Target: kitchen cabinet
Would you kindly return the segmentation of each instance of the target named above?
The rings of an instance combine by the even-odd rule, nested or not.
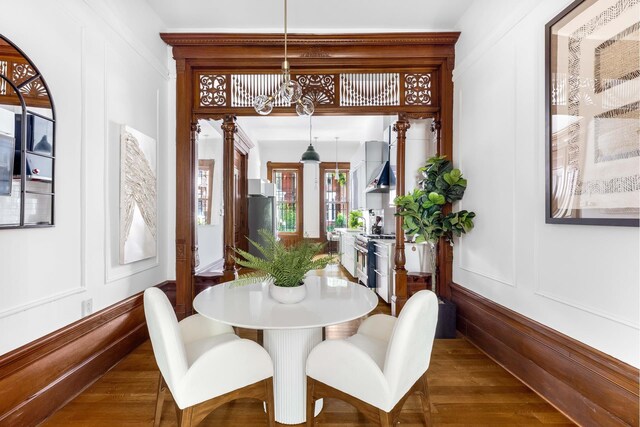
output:
[[[395,293],[395,274],[394,270],[395,266],[394,260],[395,254],[395,242],[383,241],[376,241],[376,291],[385,302],[390,303]],[[405,259],[406,257],[405,269],[409,272],[431,273],[431,269],[429,257],[429,247],[427,244],[405,243]]]
[[[339,245],[340,257],[340,262],[350,275],[355,277],[356,275],[355,241],[355,236],[354,232],[342,231],[340,233]]]
[[[394,270],[393,269],[393,254],[391,250],[393,246],[388,244],[380,243],[376,243],[375,253],[376,261],[376,266],[375,270],[376,276],[376,291],[381,298],[387,303],[391,302]]]

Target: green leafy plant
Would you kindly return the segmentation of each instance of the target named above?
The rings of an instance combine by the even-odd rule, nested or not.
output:
[[[359,210],[354,210],[349,213],[349,220],[348,222],[349,228],[358,228],[362,225],[364,224],[363,212]]]
[[[342,172],[341,171],[338,175],[338,181],[340,186],[344,186],[346,184],[347,180],[346,174]]]
[[[346,219],[344,214],[340,212],[340,213],[337,214],[336,217],[334,224],[334,228],[341,228],[345,226],[346,224]]]
[[[444,156],[434,156],[426,161],[425,165],[419,169],[423,176],[419,183],[420,187],[409,194],[396,197],[394,203],[399,208],[397,214],[403,218],[403,230],[407,236],[414,237],[416,243],[428,242],[431,247],[431,261],[433,278],[435,283],[437,242],[442,238],[453,245],[453,236],[459,237],[470,231],[474,226],[475,213],[464,210],[445,214],[443,210],[447,203],[451,203],[462,199],[467,186],[467,180],[463,178],[461,171],[454,168],[449,160]]]
[[[249,242],[261,253],[262,257],[253,255],[248,252],[238,248],[233,249],[242,258],[234,257],[235,261],[242,266],[256,271],[242,276],[238,283],[243,284],[270,279],[276,286],[289,287],[294,287],[302,285],[305,274],[311,270],[322,269],[335,260],[333,257],[324,257],[313,259],[323,251],[324,243],[312,243],[304,239],[296,244],[287,247],[267,230],[262,229],[258,232],[265,244],[262,244],[249,240]]]

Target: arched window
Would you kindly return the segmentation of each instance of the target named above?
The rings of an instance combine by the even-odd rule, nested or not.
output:
[[[48,87],[36,66],[10,41],[0,35],[0,228],[33,227],[53,226],[54,222],[55,130],[55,111]]]

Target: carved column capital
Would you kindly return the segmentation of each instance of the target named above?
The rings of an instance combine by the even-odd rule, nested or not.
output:
[[[199,134],[201,132],[201,128],[199,124],[197,123],[191,123],[191,131]]]
[[[238,127],[236,123],[236,117],[231,115],[227,116],[226,115],[221,126],[221,128],[224,132],[226,136],[230,134],[232,135],[238,132]]]
[[[398,133],[398,137],[403,137],[406,135],[406,131],[410,128],[410,124],[409,121],[404,118],[400,118],[397,122],[396,121],[393,127],[393,130]]]
[[[431,124],[431,132],[441,131],[440,130],[442,126],[442,125],[440,120],[433,120]]]

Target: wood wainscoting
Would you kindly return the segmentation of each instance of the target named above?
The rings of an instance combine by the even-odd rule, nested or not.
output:
[[[456,284],[451,284],[452,298],[457,305],[457,329],[470,341],[579,425],[586,426],[639,426],[639,370],[584,344],[521,315]]]
[[[81,392],[147,339],[148,335],[143,308],[143,293],[141,292],[36,340],[0,357],[0,426],[25,426],[38,424]],[[168,281],[157,285],[162,289],[175,287],[175,283]]]

